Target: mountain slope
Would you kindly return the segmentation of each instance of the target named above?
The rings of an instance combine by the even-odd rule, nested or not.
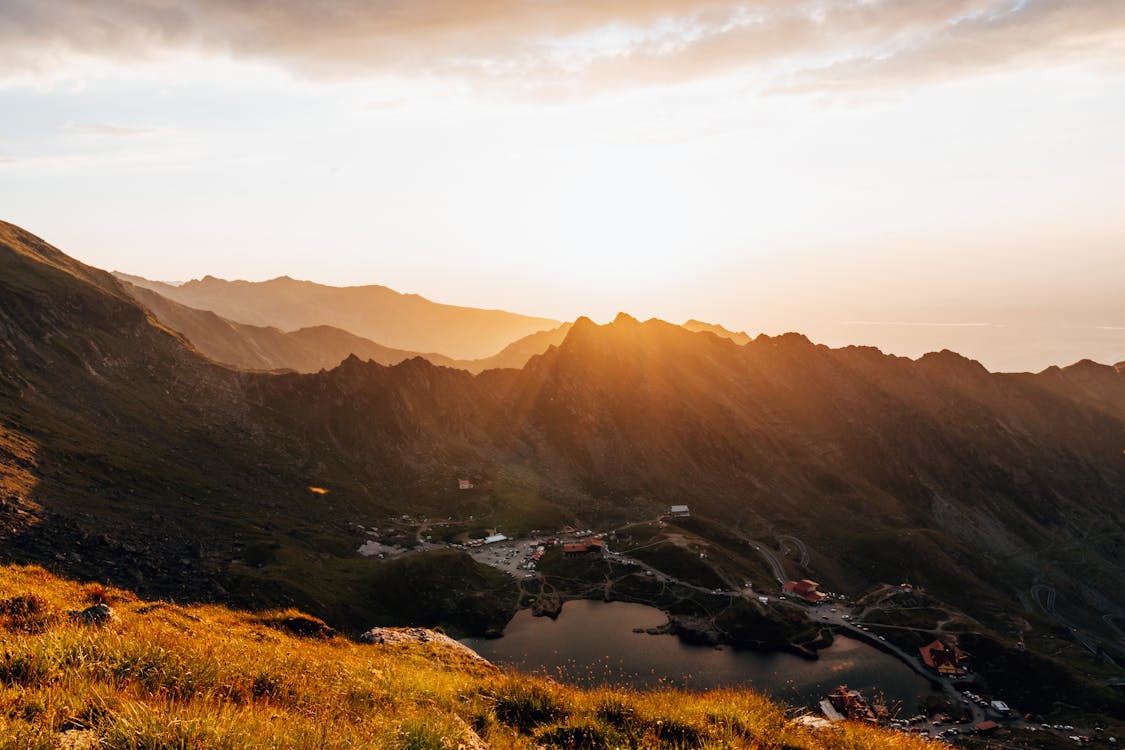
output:
[[[493,369],[474,375],[414,358],[389,367],[351,357],[331,371],[309,374],[236,373],[208,362],[146,315],[107,275],[61,258],[30,235],[6,226],[0,242],[0,356],[0,422],[8,455],[0,465],[15,500],[0,507],[6,554],[164,594],[220,597],[241,603],[298,604],[349,628],[404,616],[390,607],[424,584],[470,593],[476,598],[435,597],[431,620],[480,629],[505,619],[518,600],[511,579],[490,577],[451,549],[417,555],[409,565],[360,559],[355,551],[371,527],[389,528],[401,514],[446,519],[465,528],[531,529],[569,522],[602,526],[652,517],[674,503],[687,503],[728,530],[756,538],[795,535],[807,545],[818,578],[837,590],[856,592],[907,578],[1004,633],[1042,619],[1033,590],[1055,589],[1060,615],[1113,643],[1105,616],[1122,616],[1125,586],[1125,374],[1090,363],[1034,375],[999,375],[949,351],[911,361],[858,347],[830,350],[794,333],[744,343],[654,320],[642,323],[624,315],[605,327],[580,318],[561,342],[518,369]],[[458,492],[459,477],[473,477],[477,490]]]
[[[785,747],[794,750],[844,750],[851,748],[926,750],[929,742],[850,721],[829,732],[818,732],[788,718],[786,708],[749,691],[723,690],[701,693],[569,687],[545,678],[503,672],[462,646],[433,631],[384,631],[379,645],[352,642],[332,633],[323,623],[293,610],[251,614],[210,606],[188,606],[141,600],[128,591],[61,581],[40,568],[0,567],[0,633],[5,649],[1,671],[11,706],[0,714],[0,747],[24,750],[58,748],[218,748],[244,750],[270,747],[374,749],[451,748],[510,750],[535,748],[700,746],[731,748]],[[115,618],[103,627],[83,625],[63,613],[98,604],[110,606]]]
[[[0,547],[7,559],[48,562],[74,575],[116,581],[155,596],[227,600],[246,606],[298,604],[351,628],[402,617],[381,604],[402,583],[387,567],[354,558],[363,537],[353,522],[377,518],[402,506],[390,489],[411,485],[415,472],[404,466],[397,450],[385,450],[390,466],[359,473],[325,446],[313,446],[315,461],[298,465],[293,458],[307,451],[302,432],[282,429],[279,416],[252,403],[245,395],[271,376],[233,371],[202,359],[184,340],[155,323],[108,274],[62,258],[38,239],[10,225],[0,224],[0,397],[0,490]],[[447,582],[464,578],[467,596],[436,602],[427,621],[458,624],[476,633],[505,622],[513,593],[505,578],[458,555],[433,560]],[[325,484],[348,489],[324,500],[308,488]],[[474,603],[492,591],[497,599],[483,611]]]
[[[124,279],[189,307],[211,311],[229,320],[256,326],[274,327],[289,331],[315,326],[328,325],[395,349],[424,352],[438,352],[457,359],[472,359],[490,356],[516,339],[559,325],[558,321],[520,315],[498,310],[487,310],[434,303],[420,296],[403,294],[381,286],[334,287],[283,277],[263,282],[227,281],[209,276],[175,286],[124,275]]]
[[[421,354],[392,349],[331,326],[318,326],[286,332],[274,327],[255,326],[229,321],[210,311],[195,309],[175,302],[152,290],[126,283],[129,294],[154,314],[163,325],[182,334],[202,353],[213,360],[241,369],[264,370],[291,369],[301,372],[313,372],[334,367],[351,355],[385,364],[394,364]],[[438,354],[424,355],[437,365],[453,365],[453,360]]]

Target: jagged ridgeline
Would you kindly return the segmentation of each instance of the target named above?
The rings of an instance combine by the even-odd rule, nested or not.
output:
[[[575,521],[604,525],[651,517],[671,504],[685,503],[720,526],[764,528],[800,537],[811,548],[822,583],[843,591],[907,578],[1000,630],[1015,628],[1034,585],[1048,584],[1059,592],[1058,610],[1074,621],[1115,638],[1104,618],[1125,608],[1125,377],[1118,368],[1086,362],[1033,374],[996,374],[948,350],[910,361],[867,348],[826,349],[797,334],[738,341],[707,331],[622,316],[607,326],[578,319],[560,342],[516,368],[466,372],[412,357],[390,367],[351,356],[329,370],[307,374],[240,371],[203,357],[103,271],[87,267],[15,226],[0,224],[0,418],[3,554],[11,560],[44,563],[68,575],[109,581],[152,595],[221,600],[244,606],[298,606],[347,631],[379,624],[442,624],[473,633],[501,626],[519,603],[514,580],[452,548],[383,563],[357,556],[364,528],[405,513],[519,531]],[[458,492],[458,477],[473,477],[473,492]]]

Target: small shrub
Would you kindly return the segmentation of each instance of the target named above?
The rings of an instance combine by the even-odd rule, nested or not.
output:
[[[264,624],[287,632],[298,637],[315,638],[330,638],[337,632],[321,620],[312,616],[301,613],[286,613],[266,617],[262,620]]]
[[[666,718],[655,722],[650,726],[653,733],[663,746],[682,748],[691,748],[698,747],[702,741],[699,731],[694,727],[680,720]]]
[[[36,634],[46,631],[58,618],[58,613],[53,610],[45,599],[32,593],[12,597],[0,600],[0,624],[9,631]]]
[[[0,683],[11,683],[26,686],[37,685],[47,682],[52,675],[54,671],[43,659],[34,654],[6,651],[0,656]]]
[[[111,599],[109,590],[105,585],[98,583],[90,583],[83,587],[83,597],[86,602],[90,604],[109,604]]]
[[[494,709],[499,720],[524,732],[528,732],[538,726],[554,722],[565,716],[565,711],[554,694],[542,685],[518,679],[510,679],[493,690],[490,697],[494,704]]]
[[[284,692],[280,681],[273,675],[266,672],[261,672],[254,677],[250,687],[250,692],[254,699],[259,699],[276,698],[282,696]]]
[[[437,728],[425,722],[415,720],[406,722],[399,728],[397,746],[398,750],[450,750],[456,746]]]
[[[619,729],[630,729],[637,723],[636,708],[619,695],[609,695],[602,700],[596,710],[596,717],[605,723]]]
[[[611,747],[610,739],[602,728],[592,724],[579,724],[575,725],[561,725],[549,727],[537,734],[536,741],[549,748],[558,748],[562,750],[600,750]]]

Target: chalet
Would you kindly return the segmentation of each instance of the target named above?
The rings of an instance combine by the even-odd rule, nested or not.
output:
[[[784,583],[782,587],[785,592],[794,596],[807,603],[815,605],[821,603],[828,598],[826,594],[817,590],[819,585],[818,583],[809,579],[803,579],[799,581],[791,581]]]
[[[686,518],[690,517],[689,507],[686,505],[671,505],[668,515],[672,518]]]
[[[943,676],[952,677],[965,675],[967,671],[968,655],[961,651],[958,645],[953,641],[945,642],[936,638],[933,642],[919,648],[920,655],[925,666]]]
[[[599,539],[589,539],[591,540],[581,542],[567,543],[563,544],[563,553],[565,557],[574,557],[585,556],[591,553],[600,552],[604,549],[604,542]]]

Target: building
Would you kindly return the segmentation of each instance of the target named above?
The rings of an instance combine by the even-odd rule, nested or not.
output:
[[[690,517],[689,507],[686,505],[671,505],[668,516],[674,518],[686,518]]]
[[[991,720],[987,720],[977,723],[974,727],[978,734],[985,734],[994,732],[999,728],[999,724],[996,722]]]
[[[468,479],[458,479],[458,490],[468,490],[474,488],[474,484]]]
[[[997,700],[993,700],[990,705],[993,710],[1002,716],[1010,716],[1011,710],[1009,706],[1003,701]]]
[[[877,723],[879,719],[878,713],[867,702],[859,691],[850,689],[845,685],[839,685],[829,694],[828,700],[832,707],[841,715],[851,720],[872,723]]]
[[[589,539],[591,540],[581,542],[567,543],[563,544],[563,553],[565,557],[575,557],[584,556],[596,552],[601,552],[604,548],[604,542],[599,539]]]
[[[498,533],[492,535],[486,536],[483,541],[484,544],[491,544],[499,542],[505,541],[509,538],[503,534]]]
[[[790,594],[807,603],[815,605],[819,604],[828,598],[826,594],[817,590],[819,585],[818,583],[809,579],[803,579],[799,581],[790,581],[785,583],[782,588],[786,593]]]
[[[956,643],[951,640],[944,642],[938,638],[932,642],[919,648],[920,655],[925,666],[943,676],[951,677],[962,676],[967,673],[968,655],[963,652]]]

